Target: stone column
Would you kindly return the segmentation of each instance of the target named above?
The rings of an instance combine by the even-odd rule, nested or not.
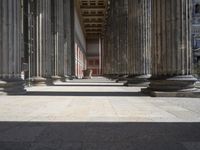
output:
[[[123,80],[127,78],[125,78],[127,73],[127,12],[128,8],[127,7],[127,0],[111,0],[109,3],[109,8],[107,13],[108,15],[106,29],[105,33],[104,48],[104,56],[103,60],[104,64],[103,69],[104,67],[104,74],[108,77],[112,79],[116,79],[117,82],[125,81]]]
[[[74,6],[75,1],[73,0],[63,0],[63,6],[64,28],[64,50],[65,48],[64,55],[64,73],[66,78],[71,79],[75,76],[75,59],[74,42]]]
[[[11,95],[14,94],[25,94],[26,92],[24,88],[24,82],[21,78],[22,64],[21,59],[22,61],[22,51],[23,49],[22,44],[23,46],[22,37],[22,18],[21,1],[11,0],[1,0],[0,3],[0,95],[5,94]]]
[[[63,0],[52,0],[52,14],[53,32],[53,41],[52,58],[52,64],[53,64],[51,80],[54,84],[55,81],[60,81],[63,77],[64,79],[64,32],[63,9]]]
[[[151,60],[151,8],[151,1],[149,0],[129,0],[128,3],[128,8],[129,6],[128,13],[128,69],[129,75],[127,79],[127,83],[124,85],[133,86],[148,86],[149,82],[148,79],[150,78]]]
[[[31,11],[29,18],[29,23],[32,28],[28,29],[29,34],[30,48],[30,66],[31,70],[30,71],[31,81],[33,85],[45,85],[46,83],[46,78],[49,78],[51,75],[51,51],[52,47],[51,34],[51,1],[49,0],[34,0],[29,2],[29,8]]]
[[[127,53],[128,49],[128,0],[118,0],[120,1],[114,3],[117,3],[117,7],[116,11],[118,11],[114,14],[116,14],[115,18],[117,19],[116,24],[113,25],[117,26],[116,34],[117,32],[117,38],[115,39],[117,44],[117,51],[115,51],[117,54],[117,63],[116,61],[117,67],[117,74],[119,74],[119,76],[116,82],[120,82],[125,83],[126,81],[127,76],[128,78],[127,71],[127,66],[128,60],[127,62],[128,57]]]
[[[114,1],[108,1],[110,2],[108,6],[106,22],[105,32],[104,41],[103,58],[102,56],[103,60],[103,72],[104,76],[105,76],[111,79],[114,77],[114,73],[112,68],[113,66],[112,62],[113,60],[112,54],[113,48],[112,42],[113,36],[113,32],[111,31],[113,31],[112,27],[113,21],[112,17],[113,19],[112,13],[113,15],[112,11],[113,13],[112,6],[112,2]]]
[[[110,67],[111,69],[111,49],[110,42],[111,38],[110,37],[111,33],[110,28],[110,20],[111,19],[107,18],[107,23],[105,29],[106,27],[105,32],[104,41],[103,56],[102,55],[103,61],[103,72],[104,76],[109,77],[107,78],[111,78],[112,74],[111,71]],[[110,11],[107,13],[110,14]]]
[[[110,61],[110,68],[107,68],[111,71],[110,72],[112,79],[114,79],[119,76],[118,75],[116,71],[117,63],[116,58],[117,50],[116,46],[117,48],[117,42],[116,44],[117,40],[116,41],[117,35],[116,36],[117,31],[117,27],[115,25],[117,20],[116,15],[116,1],[119,1],[117,0],[111,0],[110,3],[110,23],[109,25],[110,35],[107,36],[110,36],[109,46],[110,50],[110,57],[108,61]]]
[[[152,36],[152,76],[150,85],[149,90],[152,96],[186,96],[193,97],[199,96],[199,94],[194,87],[194,85],[197,80],[192,75],[192,60],[191,37],[191,23],[192,15],[191,11],[192,1],[190,0],[152,0]]]

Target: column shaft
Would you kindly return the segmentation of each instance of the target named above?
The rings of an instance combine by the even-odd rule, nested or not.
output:
[[[135,0],[129,0],[128,7],[129,5],[128,14],[128,64],[128,68],[129,76],[128,81],[125,85],[148,85],[148,78],[150,77],[151,59],[151,1],[149,0],[139,0],[141,1]]]
[[[28,6],[30,10],[29,19],[29,25],[30,25],[28,29],[29,36],[29,40],[30,48],[29,46],[30,64],[30,74],[32,82],[35,85],[39,85],[47,83],[45,78],[49,78],[52,75],[51,58],[52,41],[51,30],[51,1],[49,0],[35,0],[29,2],[29,6]]]
[[[196,80],[192,75],[192,59],[191,36],[191,18],[192,20],[191,11],[191,0],[152,0],[152,15],[153,19],[152,31],[152,77],[150,86],[150,90],[153,96],[194,96],[194,84]]]
[[[190,75],[192,72],[192,60],[191,39],[191,18],[192,20],[191,11],[191,4],[190,0],[171,0],[167,1],[157,0],[153,0],[153,18],[152,51],[153,64],[152,71],[153,76],[163,76],[186,75]]]
[[[1,0],[0,3],[0,94],[23,94],[25,93],[23,80],[21,78],[22,64],[21,60],[22,60],[23,45],[22,38],[22,25],[21,2],[19,1],[5,0]]]
[[[107,21],[104,44],[104,50],[103,55],[104,53],[103,62],[103,68],[104,72],[103,73],[108,75],[109,74],[113,76],[113,75],[117,77],[120,76],[120,80],[124,79],[124,75],[128,74],[127,73],[127,43],[128,39],[127,34],[127,24],[128,4],[128,0],[111,0],[110,2]]]
[[[64,0],[63,2],[63,6],[64,28],[64,50],[65,48],[64,55],[64,69],[66,78],[68,75],[71,80],[74,75],[75,77],[75,59],[74,42],[74,5],[75,1],[73,0]]]
[[[63,0],[53,0],[52,3],[52,13],[53,31],[53,40],[54,46],[52,50],[52,62],[53,66],[52,77],[51,77],[54,81],[59,80],[63,77],[64,77],[64,33],[63,8]]]

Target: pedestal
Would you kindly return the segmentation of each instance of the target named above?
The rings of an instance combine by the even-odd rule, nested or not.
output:
[[[32,86],[46,86],[47,84],[47,80],[45,78],[41,77],[34,77],[30,79],[30,82]]]
[[[120,75],[116,81],[118,83],[126,83],[127,81],[128,75]]]
[[[48,86],[52,86],[55,85],[56,82],[61,82],[62,78],[59,76],[50,76],[52,77],[47,79],[47,84]]]
[[[185,76],[178,76],[166,78],[162,77],[162,78],[151,79],[150,87],[146,89],[142,89],[142,92],[154,97],[185,97],[200,98],[200,89],[196,88],[195,85],[197,79],[195,78],[191,75],[187,75]]]
[[[4,79],[2,80],[1,78],[0,83],[0,95],[22,95],[26,94],[25,85],[25,84],[24,80],[20,79]]]
[[[148,87],[150,83],[149,78],[150,80],[151,75],[141,75],[139,76],[130,76],[127,78],[127,82],[123,85],[128,86],[132,86],[135,87],[133,86],[138,87]]]

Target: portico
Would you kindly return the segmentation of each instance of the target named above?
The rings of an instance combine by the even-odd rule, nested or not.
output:
[[[0,76],[1,80],[0,84],[1,94],[25,94],[24,82],[21,78],[21,74],[25,73],[25,79],[32,85],[54,85],[54,81],[66,81],[66,78],[81,78],[83,74],[82,71],[88,68],[88,58],[95,58],[94,62],[97,66],[98,74],[102,72],[102,75],[125,82],[125,85],[148,87],[142,91],[152,96],[164,96],[199,97],[199,91],[194,87],[197,80],[193,75],[193,62],[191,40],[192,1],[188,0],[182,1],[178,0],[170,1],[153,0],[149,1],[145,0],[138,1],[134,0],[79,0],[75,1],[71,0],[48,0],[40,1],[36,0],[30,1],[25,0],[11,1],[2,0],[0,3],[0,20],[1,18],[0,27]],[[89,56],[89,50],[88,45],[97,52],[95,56]]]

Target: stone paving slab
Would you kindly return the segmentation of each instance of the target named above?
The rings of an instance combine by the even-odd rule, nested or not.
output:
[[[154,98],[139,94],[141,89],[140,87],[111,86],[87,86],[87,84],[84,86],[65,86],[63,82],[60,86],[32,87],[27,88],[28,94],[25,96],[0,96],[0,121],[50,121],[54,122],[77,121],[85,121],[83,122],[91,121],[95,122],[98,121],[102,122],[106,121],[107,122],[130,121],[132,122],[137,121],[152,122],[150,121],[179,122],[200,122],[200,100],[197,98]]]

